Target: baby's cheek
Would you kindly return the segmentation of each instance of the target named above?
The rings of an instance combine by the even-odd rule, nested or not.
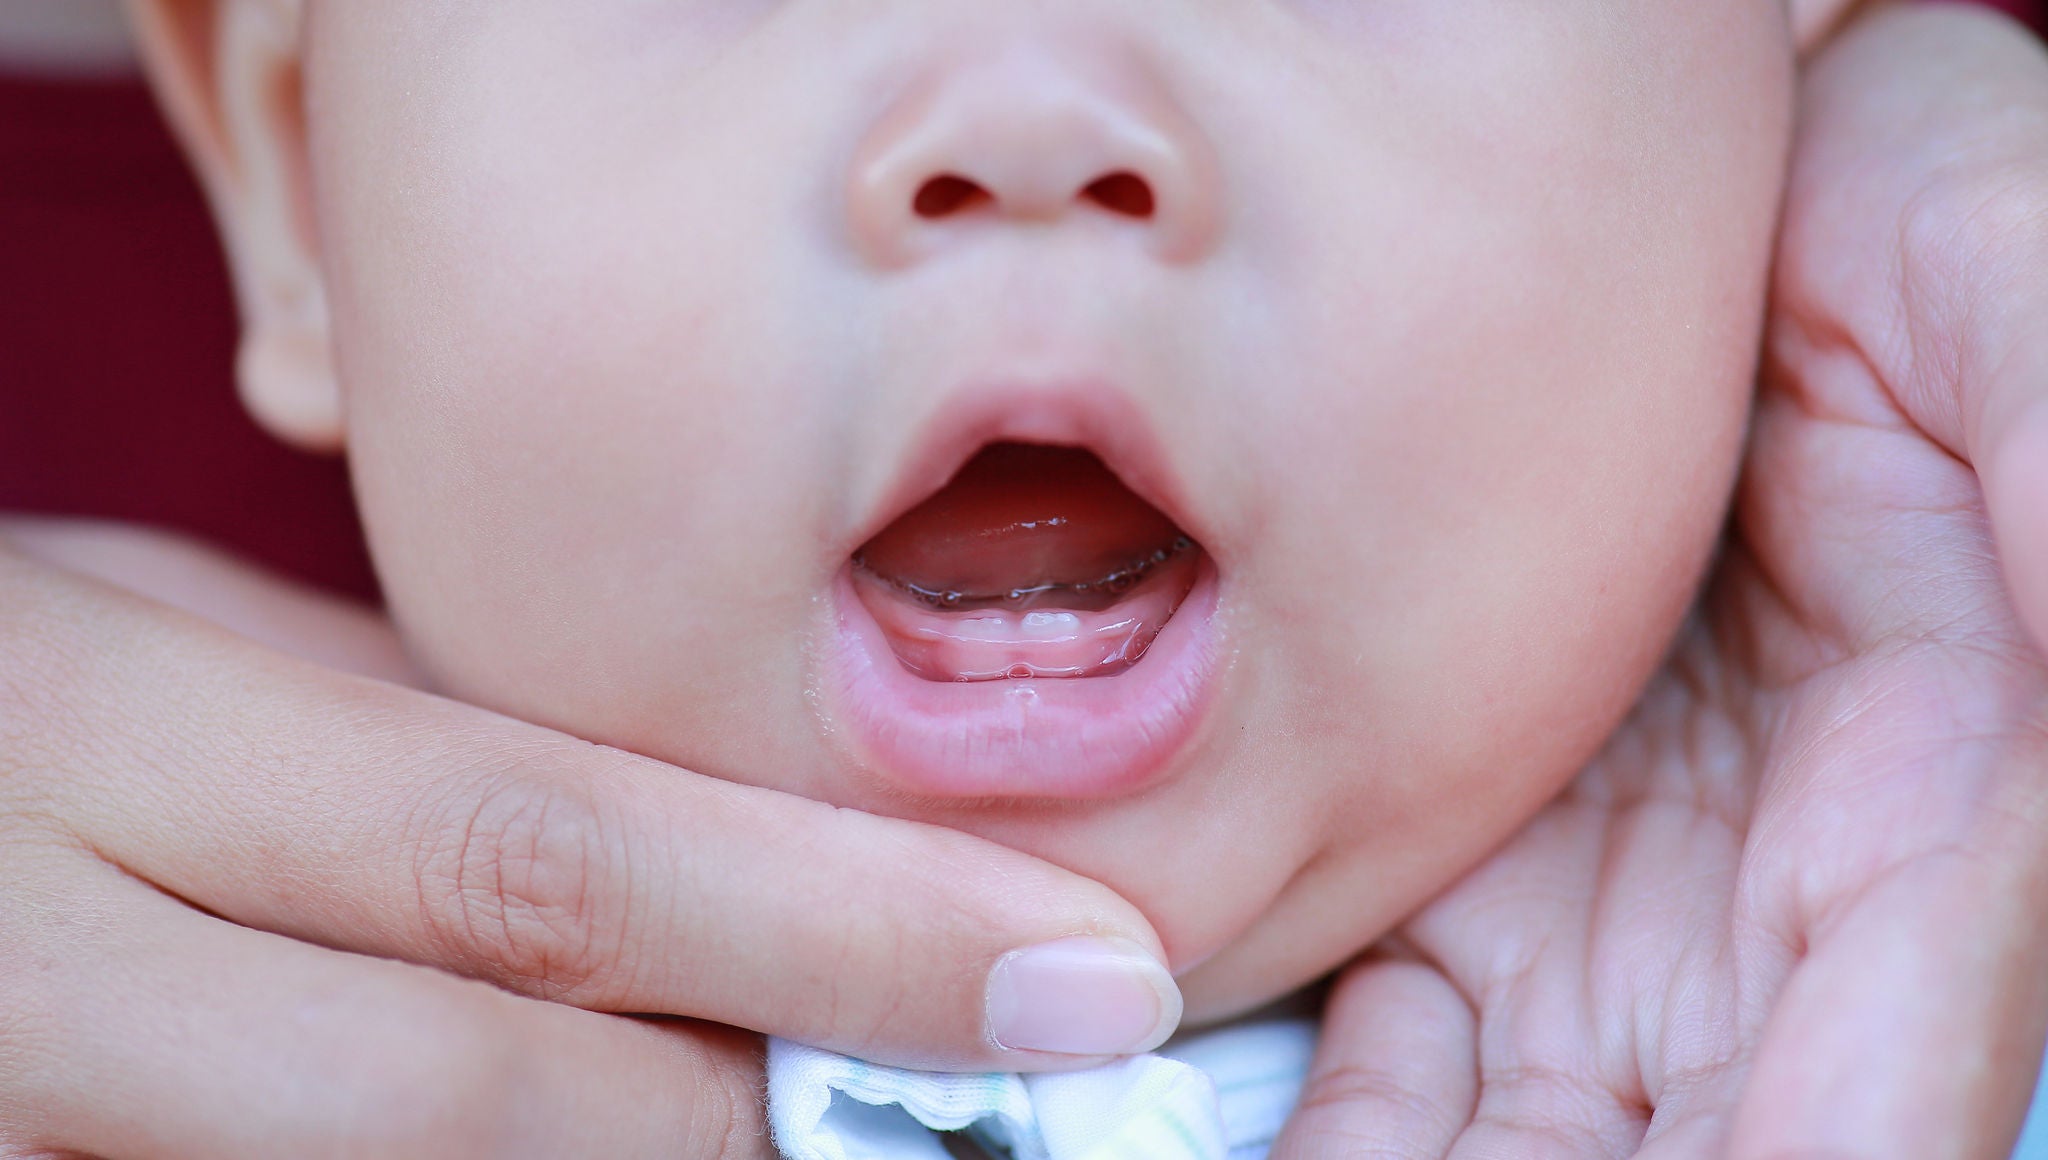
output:
[[[1240,574],[1254,593],[1240,610],[1239,637],[1273,644],[1246,650],[1255,686],[1288,690],[1245,725],[1255,744],[1289,757],[1325,794],[1310,813],[1320,838],[1264,913],[1183,979],[1195,1018],[1215,1017],[1297,985],[1341,963],[1496,849],[1585,765],[1639,694],[1696,591],[1726,509],[1749,399],[1787,118],[1784,31],[1748,7],[1719,18],[1746,25],[1740,37],[1685,35],[1658,66],[1689,82],[1684,100],[1668,77],[1629,107],[1600,87],[1561,81],[1568,111],[1549,138],[1533,129],[1500,146],[1427,159],[1391,150],[1374,172],[1337,170],[1330,190],[1297,184],[1297,197],[1328,200],[1312,239],[1276,235],[1284,266],[1268,377],[1288,387],[1249,397],[1235,426],[1273,497],[1262,506],[1257,555]],[[1584,132],[1591,114],[1613,131]]]

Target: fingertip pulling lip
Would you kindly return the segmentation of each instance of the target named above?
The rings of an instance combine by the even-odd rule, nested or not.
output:
[[[850,569],[841,571],[833,587],[835,630],[823,661],[824,709],[852,746],[859,763],[900,791],[927,798],[1100,800],[1134,793],[1160,781],[1195,734],[1210,701],[1218,654],[1218,575],[1207,558],[1195,585],[1139,664],[1113,676],[958,682],[931,681],[909,671],[898,661],[881,627],[854,590]]]

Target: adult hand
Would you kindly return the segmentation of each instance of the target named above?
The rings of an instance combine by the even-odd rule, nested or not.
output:
[[[1135,910],[1097,884],[970,837],[723,783],[387,683],[344,675],[0,547],[0,1155],[147,1157],[764,1156],[757,1038],[686,1019],[623,1018],[603,1011],[683,1016],[801,1038],[873,1058],[940,1066],[1035,1067],[1075,1061],[993,1044],[1108,1051],[1104,1032],[1132,1034],[1179,1011],[1152,932]],[[287,621],[336,629],[339,613],[219,563],[158,551],[156,581],[188,568],[208,573],[188,590],[237,594],[238,616],[289,637]],[[1083,934],[1116,941],[1090,974],[1068,942],[1050,966],[1010,952]],[[126,547],[32,532],[39,554],[107,564]],[[989,1027],[990,987],[1022,989],[1024,1024]]]
[[[2048,638],[2048,55],[2013,24],[1960,6],[1882,9],[1850,30],[1809,67],[1753,444],[1725,556],[1694,624],[1631,722],[1573,788],[1508,847],[1407,925],[1394,948],[1349,970],[1335,992],[1317,1075],[1279,1154],[1489,1157],[2004,1157],[2017,1131],[2041,1054],[2048,973],[2048,666],[2035,645]]]

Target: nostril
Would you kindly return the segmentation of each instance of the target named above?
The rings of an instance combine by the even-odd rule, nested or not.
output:
[[[1137,174],[1122,171],[1100,178],[1085,188],[1083,196],[1113,213],[1139,219],[1149,219],[1155,214],[1156,200],[1150,184]]]
[[[929,219],[941,218],[972,209],[992,200],[990,193],[975,182],[952,174],[946,174],[927,180],[914,197],[914,209],[918,216]]]
[[[930,178],[919,188],[913,200],[913,209],[919,217],[930,220],[943,218],[977,209],[996,200],[992,192],[970,179],[949,173]],[[1095,180],[1082,190],[1082,198],[1113,214],[1143,220],[1150,220],[1156,213],[1156,198],[1151,186],[1143,177],[1128,171],[1119,171]]]

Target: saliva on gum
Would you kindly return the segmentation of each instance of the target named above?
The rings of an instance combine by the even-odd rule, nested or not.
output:
[[[968,612],[992,609],[1028,610],[1049,604],[1056,608],[1096,610],[1107,607],[1158,568],[1195,549],[1194,541],[1184,536],[1103,576],[1092,580],[1075,582],[1044,582],[999,593],[974,594],[952,589],[935,589],[873,570],[859,553],[852,558],[858,572],[933,609],[948,612]]]
[[[929,680],[960,682],[1108,676],[1127,669],[1142,658],[1193,582],[1191,571],[1169,567],[1194,551],[1193,541],[1183,537],[1099,578],[1073,583],[1045,582],[990,595],[932,588],[874,572],[859,555],[853,558],[860,587],[876,598],[863,597],[881,624],[899,661],[910,671]]]

